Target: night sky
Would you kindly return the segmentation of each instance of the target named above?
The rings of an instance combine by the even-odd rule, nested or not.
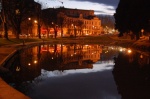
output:
[[[116,7],[118,6],[119,0],[34,0],[42,4],[42,8],[46,8],[50,7],[50,8],[54,7],[55,8],[60,6],[64,6],[66,8],[72,8],[90,10],[94,10],[95,12],[95,14],[102,14],[109,15],[113,15],[115,12]]]

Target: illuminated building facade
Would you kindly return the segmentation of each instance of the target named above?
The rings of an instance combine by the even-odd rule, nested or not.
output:
[[[62,24],[64,25],[60,26],[59,23],[58,21],[58,36],[61,36],[63,34],[63,36],[69,36],[73,35],[78,36],[92,35],[94,35],[92,36],[101,34],[102,29],[101,24],[101,20],[97,17],[94,15],[94,10],[86,10],[76,9],[72,9],[62,7],[58,8],[52,8],[44,9],[43,11],[47,13],[47,15],[49,11],[54,11],[54,9],[57,13],[58,20],[60,17],[64,19],[63,23]],[[45,33],[44,27],[45,28],[43,24],[43,27],[42,27]],[[61,30],[60,28],[62,27],[62,31]],[[51,28],[50,31],[53,31]],[[60,33],[62,32],[63,30],[63,33]]]

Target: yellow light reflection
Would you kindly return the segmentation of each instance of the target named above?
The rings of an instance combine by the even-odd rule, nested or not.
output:
[[[32,63],[28,63],[28,66],[32,65],[30,64]]]
[[[121,48],[120,51],[121,52],[124,50]]]
[[[20,71],[20,67],[18,65],[16,68],[16,71]]]
[[[37,60],[36,61],[35,59],[34,64],[37,64]]]
[[[143,55],[141,53],[140,58],[143,58]]]
[[[34,23],[37,23],[37,20],[34,20]]]
[[[131,49],[127,49],[129,50],[127,51],[129,54],[133,52],[132,51]]]

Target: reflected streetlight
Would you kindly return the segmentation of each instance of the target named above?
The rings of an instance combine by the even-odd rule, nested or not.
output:
[[[28,66],[32,65],[30,64],[32,63],[28,63]]]
[[[142,53],[140,56],[141,60],[143,57]]]
[[[133,50],[129,49],[127,51],[129,54],[133,52],[131,51]]]
[[[37,20],[34,20],[34,23],[38,23]]]
[[[34,64],[37,64],[37,60],[36,61],[35,59]]]
[[[17,73],[19,70],[20,72],[20,67],[18,65],[16,68]]]
[[[121,47],[119,51],[122,52],[123,50]]]

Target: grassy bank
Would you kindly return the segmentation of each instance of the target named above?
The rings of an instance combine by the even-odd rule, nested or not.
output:
[[[21,39],[10,38],[9,40],[1,38],[0,39],[0,46],[12,44],[20,44],[24,42],[24,43],[35,42],[41,42],[45,41],[54,42],[67,43],[71,42],[70,43],[72,42],[75,43],[98,43],[96,44],[101,43],[107,43],[112,41],[112,39],[111,39],[107,36],[88,36],[86,37],[80,37],[72,38],[68,37],[62,38],[55,38],[57,39],[53,38],[44,38],[40,39],[36,38],[24,38],[26,39],[20,38]]]
[[[23,41],[26,45],[26,43],[35,42],[43,42],[60,43],[74,43],[91,44],[96,44],[111,45],[115,45],[125,47],[132,47],[136,49],[144,50],[149,51],[150,49],[150,42],[147,40],[141,40],[141,39],[137,41],[136,40],[132,40],[129,38],[123,37],[119,37],[116,35],[104,35],[100,36],[90,36],[80,37],[72,38],[68,37],[60,38],[44,38],[40,39],[36,38],[21,38],[19,39],[11,38],[8,40],[1,38],[0,39],[0,46],[15,44],[23,44]]]

